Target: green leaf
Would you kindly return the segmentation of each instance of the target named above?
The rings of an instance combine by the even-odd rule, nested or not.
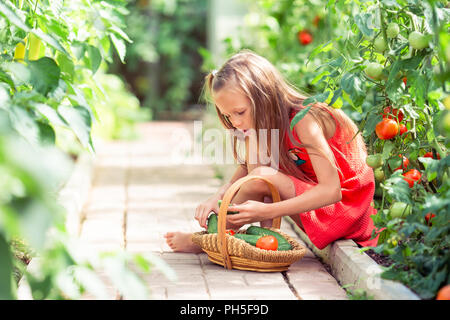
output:
[[[85,43],[77,41],[73,41],[71,45],[71,48],[77,60],[81,60],[84,56],[86,50],[86,46]]]
[[[366,137],[370,136],[373,132],[374,133],[376,126],[381,120],[382,119],[382,115],[377,113],[370,113],[367,118],[363,131],[363,136]]]
[[[19,86],[21,85],[28,84],[30,80],[31,76],[30,70],[26,66],[21,63],[15,62],[11,62],[9,63],[4,63],[3,66],[4,69],[13,81],[15,86]]]
[[[333,106],[336,101],[341,97],[342,93],[342,88],[340,88],[335,91],[334,90],[333,97],[328,105]]]
[[[114,32],[117,33],[117,34],[128,42],[130,43],[134,43],[133,42],[124,31],[116,26],[112,25],[113,26],[109,27],[109,30]]]
[[[104,258],[105,263],[104,268],[105,272],[111,280],[115,286],[122,294],[126,299],[148,299],[148,291],[146,286],[144,282],[139,278],[137,274],[131,271],[127,266],[126,262],[121,256]]]
[[[122,63],[125,63],[126,47],[123,41],[123,40],[117,38],[114,34],[110,34],[110,37],[113,44],[117,52]]]
[[[65,127],[67,126],[63,119],[62,120],[56,110],[45,104],[39,103],[34,105],[35,109],[51,123],[51,124]]]
[[[43,249],[45,244],[48,230],[52,225],[52,217],[53,213],[49,207],[41,200],[30,198],[16,198],[10,203],[16,212],[20,213],[19,218],[21,231],[23,236],[33,248],[39,251]],[[32,162],[32,159],[28,160]]]
[[[395,147],[395,145],[392,141],[386,140],[383,147],[382,157],[383,161],[387,160],[390,156],[392,151]],[[400,161],[399,164],[400,166]]]
[[[3,235],[0,232],[0,262],[1,260],[0,267],[0,300],[11,300],[16,299],[15,286],[14,288],[15,282],[13,278],[13,267],[12,256],[10,251],[10,247]]]
[[[96,272],[83,266],[74,266],[73,270],[75,279],[82,285],[84,289],[95,296],[99,300],[108,299],[108,291],[104,284]]]
[[[42,145],[54,145],[55,143],[55,133],[53,129],[50,125],[41,122],[37,122],[37,123],[39,130],[39,139]]]
[[[372,22],[373,15],[370,13],[363,13],[359,14],[356,14],[354,20],[360,31],[366,36],[370,37],[373,35]]]
[[[75,69],[73,61],[66,55],[62,54],[58,54],[56,58],[56,62],[57,62],[61,71],[63,78],[65,74],[69,81],[72,81],[75,74]]]
[[[5,83],[9,85],[11,89],[14,89],[15,87],[14,82],[10,75],[9,75],[2,70],[0,68],[0,82],[1,82]]]
[[[27,32],[31,32],[29,31],[31,30],[14,11],[14,9],[10,7],[10,6],[3,2],[0,2],[0,13],[4,15],[7,19],[10,22],[17,27]]]
[[[291,122],[290,126],[290,130],[292,131],[295,125],[305,116],[312,106],[311,105],[307,107],[298,112],[294,117]]]
[[[32,33],[51,46],[62,53],[69,56],[69,54],[62,46],[58,41],[48,34],[47,34],[43,32],[39,29],[35,29],[31,30],[31,34]]]
[[[331,40],[326,43],[315,48],[311,53],[308,58],[308,59],[307,63],[320,53],[323,52],[327,52],[333,49],[333,40]]]
[[[330,72],[326,70],[327,71],[324,71],[315,77],[311,82],[311,84],[318,84],[316,83],[323,81],[321,80],[330,74]]]
[[[87,51],[89,59],[87,59],[88,63],[88,65],[93,73],[94,75],[100,66],[102,59],[102,57],[100,51],[95,47],[91,45],[90,45],[88,46],[87,47]]]
[[[419,76],[417,77],[412,85],[411,91],[412,91],[416,103],[419,108],[424,108],[425,98],[427,96],[426,91],[427,93],[428,82],[427,78],[421,75],[417,75]]]
[[[64,119],[68,124],[78,138],[82,145],[87,148],[91,151],[93,151],[93,147],[90,134],[91,130],[92,122],[91,115],[89,111],[86,107],[79,105],[73,107],[65,105],[59,105],[58,112]]]
[[[33,86],[35,90],[43,94],[43,95],[47,95],[51,91],[55,89],[58,85],[60,76],[60,69],[54,60],[48,57],[44,57],[40,59],[35,61],[30,61],[31,78],[30,81]]]
[[[352,102],[352,106],[356,108],[361,105],[365,97],[365,94],[362,88],[362,82],[358,75],[356,74],[351,73],[348,73],[344,74],[341,80],[341,88],[349,95]],[[344,97],[345,99],[345,94]]]
[[[403,177],[399,171],[396,171],[381,185],[387,192],[389,196],[393,198],[395,201],[404,202],[408,204],[413,205],[410,195],[411,192],[408,184],[403,178]]]
[[[13,106],[15,107],[10,108],[9,113],[11,123],[16,131],[30,143],[33,144],[37,144],[39,140],[39,129],[36,122],[34,117],[31,116],[29,112],[22,108],[18,106]]]

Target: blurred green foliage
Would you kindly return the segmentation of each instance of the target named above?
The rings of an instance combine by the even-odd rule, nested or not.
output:
[[[124,61],[126,50],[125,42],[133,42],[124,31],[123,16],[128,13],[125,0],[100,1],[96,0],[47,0],[33,1],[9,0],[0,2],[0,230],[0,299],[16,299],[18,281],[22,274],[30,286],[33,299],[78,299],[86,290],[103,300],[108,297],[104,283],[98,277],[94,270],[105,269],[110,279],[125,298],[140,299],[149,297],[145,283],[128,266],[133,262],[144,272],[157,265],[169,278],[175,277],[166,264],[151,255],[135,255],[122,252],[115,252],[100,255],[91,248],[84,247],[69,235],[65,227],[66,211],[59,199],[59,192],[71,175],[73,164],[69,156],[87,150],[93,152],[92,127],[97,122],[106,126],[98,128],[99,134],[114,138],[130,137],[132,125],[135,120],[143,118],[137,101],[116,76],[103,74],[102,62],[112,62],[112,49]],[[25,267],[31,258],[37,262],[32,270]]]
[[[199,71],[202,63],[202,57],[198,52],[199,48],[206,46],[206,24],[207,0],[172,0],[168,1],[158,0],[149,1],[143,0],[129,1],[127,8],[130,13],[126,18],[127,32],[134,41],[127,44],[126,65],[119,64],[116,58],[116,63],[111,70],[125,78],[144,107],[151,109],[153,118],[157,119],[170,117],[188,109],[193,105],[197,104],[201,88],[203,76]]]

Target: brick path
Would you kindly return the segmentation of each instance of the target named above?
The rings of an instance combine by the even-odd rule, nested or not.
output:
[[[209,261],[206,254],[173,253],[162,236],[168,231],[198,232],[202,230],[193,218],[195,209],[199,202],[211,196],[221,186],[221,181],[214,177],[214,171],[211,166],[190,164],[186,165],[174,165],[171,156],[177,141],[171,138],[171,133],[178,129],[186,129],[192,133],[193,123],[169,122],[153,122],[140,125],[141,139],[130,142],[105,142],[97,144],[97,153],[91,190],[82,214],[84,218],[81,229],[80,237],[96,250],[111,250],[123,248],[131,252],[151,252],[165,260],[177,274],[178,280],[172,282],[157,270],[141,275],[147,284],[151,293],[151,299],[202,299],[265,299],[269,300],[324,299],[347,299],[345,292],[310,250],[303,259],[292,265],[286,273],[261,273],[236,270],[227,270]],[[282,230],[295,237],[302,243],[289,224],[283,220]],[[115,299],[119,297],[115,289],[109,284],[110,299]],[[94,299],[91,295],[86,294],[83,299]],[[100,276],[108,283],[107,279],[99,272]]]

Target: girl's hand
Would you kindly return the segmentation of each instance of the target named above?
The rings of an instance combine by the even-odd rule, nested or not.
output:
[[[242,226],[242,225],[266,220],[271,219],[270,214],[268,210],[268,204],[261,202],[252,200],[248,200],[241,204],[231,205],[228,207],[228,211],[238,211],[238,214],[227,215],[227,221],[233,224]]]
[[[199,222],[200,226],[206,229],[207,227],[207,220],[209,215],[211,211],[218,213],[219,209],[218,205],[218,201],[221,197],[216,197],[214,196],[202,203],[196,208],[195,219]]]

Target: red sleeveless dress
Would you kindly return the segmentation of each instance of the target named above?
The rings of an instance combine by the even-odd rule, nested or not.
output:
[[[377,246],[378,236],[370,240],[372,232],[375,228],[373,221],[370,216],[377,213],[376,209],[371,206],[375,189],[375,184],[373,171],[365,162],[367,154],[364,146],[358,146],[357,150],[351,150],[346,143],[349,139],[344,137],[337,120],[336,129],[334,136],[328,142],[336,160],[337,165],[341,171],[339,175],[341,187],[342,198],[339,202],[308,212],[299,213],[301,222],[307,235],[317,248],[322,249],[332,242],[339,239],[352,239],[361,246]],[[286,143],[293,159],[307,176],[317,183],[317,179],[306,149],[294,146],[286,132]],[[290,175],[295,186],[296,196],[313,187],[315,183],[308,183]],[[294,129],[292,132],[295,139],[301,142]],[[290,121],[294,117],[296,112],[293,110],[290,114]],[[326,110],[334,117],[331,112]]]

